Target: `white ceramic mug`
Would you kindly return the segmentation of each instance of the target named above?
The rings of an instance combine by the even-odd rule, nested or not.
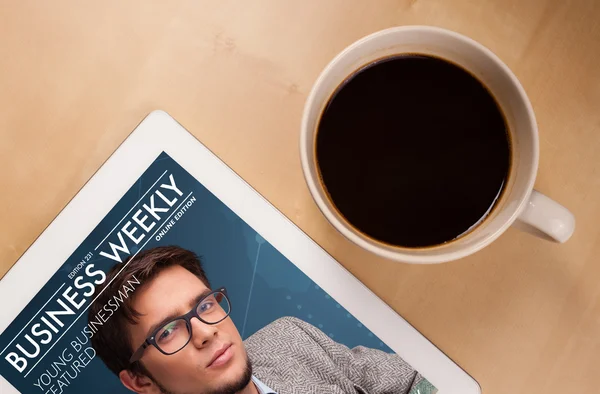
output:
[[[301,127],[301,158],[304,175],[312,195],[323,214],[343,235],[360,246],[386,258],[409,263],[439,263],[457,259],[474,253],[492,242],[512,225],[557,242],[564,242],[573,234],[576,220],[568,209],[533,189],[538,166],[539,146],[537,125],[531,104],[523,88],[515,76],[503,62],[487,48],[467,37],[444,29],[425,26],[404,26],[376,32],[352,44],[335,57],[326,67],[316,81],[305,104]],[[332,205],[321,183],[315,156],[315,138],[319,119],[330,96],[343,81],[361,67],[378,59],[401,53],[413,53],[434,55],[460,65],[471,72],[489,88],[501,107],[506,118],[511,135],[512,163],[505,191],[492,212],[475,229],[463,236],[444,244],[421,248],[411,248],[392,246],[382,243],[363,234],[351,226]]]

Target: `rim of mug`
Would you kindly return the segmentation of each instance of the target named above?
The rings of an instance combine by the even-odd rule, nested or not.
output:
[[[496,54],[482,44],[462,34],[439,27],[423,25],[406,25],[384,29],[370,34],[354,42],[343,49],[327,64],[313,84],[304,106],[301,122],[300,139],[300,151],[301,163],[304,177],[310,192],[319,209],[329,222],[341,233],[347,238],[359,246],[378,255],[395,261],[419,264],[433,264],[447,262],[468,256],[482,249],[495,240],[510,227],[528,203],[536,179],[539,161],[539,138],[536,120],[532,105],[523,87],[514,73]],[[358,230],[350,229],[352,225],[343,221],[331,211],[336,209],[331,201],[326,202],[322,197],[320,191],[327,192],[311,174],[311,169],[317,165],[308,156],[313,144],[316,127],[310,130],[308,128],[310,110],[315,105],[325,105],[315,102],[317,91],[325,82],[334,67],[349,54],[371,41],[388,34],[396,34],[403,31],[427,31],[452,37],[476,48],[482,52],[498,66],[508,76],[520,95],[529,116],[532,133],[533,151],[532,166],[526,188],[525,194],[510,217],[495,231],[480,241],[465,248],[449,252],[441,252],[437,254],[422,254],[418,252],[432,252],[444,248],[448,243],[416,248],[398,246],[385,243],[364,234]],[[464,236],[477,232],[477,228]],[[461,237],[456,239],[457,242],[465,238]],[[312,143],[308,143],[309,137]]]

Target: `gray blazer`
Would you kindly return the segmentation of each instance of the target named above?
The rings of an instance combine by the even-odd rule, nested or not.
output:
[[[344,393],[355,394],[359,393],[374,394],[412,394],[411,389],[423,378],[397,355],[361,346],[351,349],[334,341],[317,328],[299,319],[291,317],[284,317],[264,327],[245,341],[245,346],[253,368],[253,373],[263,382],[279,394],[340,394]]]

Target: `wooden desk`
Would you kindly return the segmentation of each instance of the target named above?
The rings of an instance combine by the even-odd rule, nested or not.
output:
[[[1,187],[0,274],[4,274],[143,117],[153,109],[165,109],[368,286],[479,381],[485,393],[598,393],[600,388],[600,140],[600,2],[548,0],[516,1],[422,0],[314,0],[198,1],[156,2],[5,1],[0,8],[0,183]],[[298,154],[299,124],[305,98],[321,69],[344,47],[368,33],[394,25],[427,24],[452,29],[478,40],[499,55],[518,76],[529,95],[538,118],[541,143],[541,159],[536,188],[570,208],[577,218],[577,230],[567,245],[552,244],[512,229],[488,248],[468,258],[444,265],[418,266],[387,262],[350,244],[327,223],[312,200],[303,179]]]

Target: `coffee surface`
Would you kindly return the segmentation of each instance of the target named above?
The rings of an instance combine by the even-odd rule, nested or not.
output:
[[[466,232],[488,214],[501,193],[510,168],[510,141],[505,119],[493,96],[480,81],[461,67],[439,58],[420,55],[404,55],[379,60],[359,70],[340,85],[329,100],[319,122],[316,139],[316,159],[322,182],[334,205],[351,225],[370,237],[389,244],[406,247],[423,247],[437,245],[453,240]]]

